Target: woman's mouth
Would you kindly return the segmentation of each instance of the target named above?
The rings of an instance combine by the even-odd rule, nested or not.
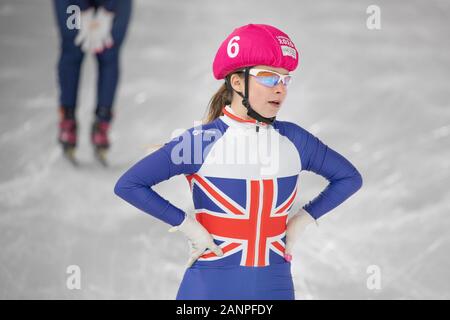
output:
[[[269,104],[274,107],[277,108],[279,108],[281,104],[280,105],[280,101],[275,100],[273,101],[269,101]]]

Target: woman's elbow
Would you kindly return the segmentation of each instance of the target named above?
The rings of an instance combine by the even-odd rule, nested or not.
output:
[[[358,191],[362,186],[363,185],[363,181],[362,176],[359,172],[359,171],[355,169],[355,172],[353,176],[353,182],[354,192]]]
[[[125,198],[126,190],[128,189],[127,186],[127,179],[123,176],[121,176],[117,181],[114,187],[114,193],[121,198]]]

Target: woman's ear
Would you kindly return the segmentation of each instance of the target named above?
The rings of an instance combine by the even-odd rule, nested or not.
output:
[[[243,79],[238,75],[240,74],[232,74],[230,80],[231,85],[233,89],[239,92],[243,92],[244,88],[244,86]]]

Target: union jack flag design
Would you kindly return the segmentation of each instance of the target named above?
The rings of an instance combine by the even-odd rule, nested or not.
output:
[[[298,175],[288,177],[256,180],[208,177],[197,174],[186,175],[193,195],[197,221],[203,225],[210,233],[216,242],[222,249],[224,256],[220,257],[208,250],[197,260],[202,262],[227,261],[231,264],[236,264],[249,267],[263,267],[275,262],[275,260],[284,261],[286,222],[290,210],[294,202],[297,192],[297,181]]]

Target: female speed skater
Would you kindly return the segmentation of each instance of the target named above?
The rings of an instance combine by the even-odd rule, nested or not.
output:
[[[205,124],[189,129],[134,165],[120,177],[113,191],[129,203],[172,226],[169,231],[181,231],[187,238],[192,250],[187,268],[177,294],[176,299],[250,299],[295,300],[291,268],[292,251],[298,235],[309,225],[350,197],[362,186],[362,177],[355,167],[345,158],[300,126],[292,122],[276,120],[276,116],[283,104],[299,58],[298,51],[288,35],[273,26],[260,24],[250,24],[235,29],[223,42],[217,52],[213,64],[214,78],[225,81],[209,103],[208,119]],[[170,203],[153,190],[152,186],[173,176],[185,174],[192,193],[194,205],[193,217]],[[299,173],[303,170],[311,171],[327,179],[330,183],[319,195],[296,212],[290,212],[295,202]]]
[[[120,49],[127,31],[131,10],[131,0],[53,0],[61,42],[60,56],[58,64],[59,100],[59,127],[58,140],[68,158],[75,162],[74,151],[77,144],[77,137],[78,125],[76,117],[77,97],[81,65],[85,53],[95,53],[98,65],[97,90],[97,103],[91,129],[91,142],[98,157],[105,164],[104,157],[106,150],[111,146],[108,137],[108,133],[113,116],[113,104],[119,77],[119,57]],[[67,23],[69,7],[75,5],[81,10],[79,30],[73,28],[69,28]]]

